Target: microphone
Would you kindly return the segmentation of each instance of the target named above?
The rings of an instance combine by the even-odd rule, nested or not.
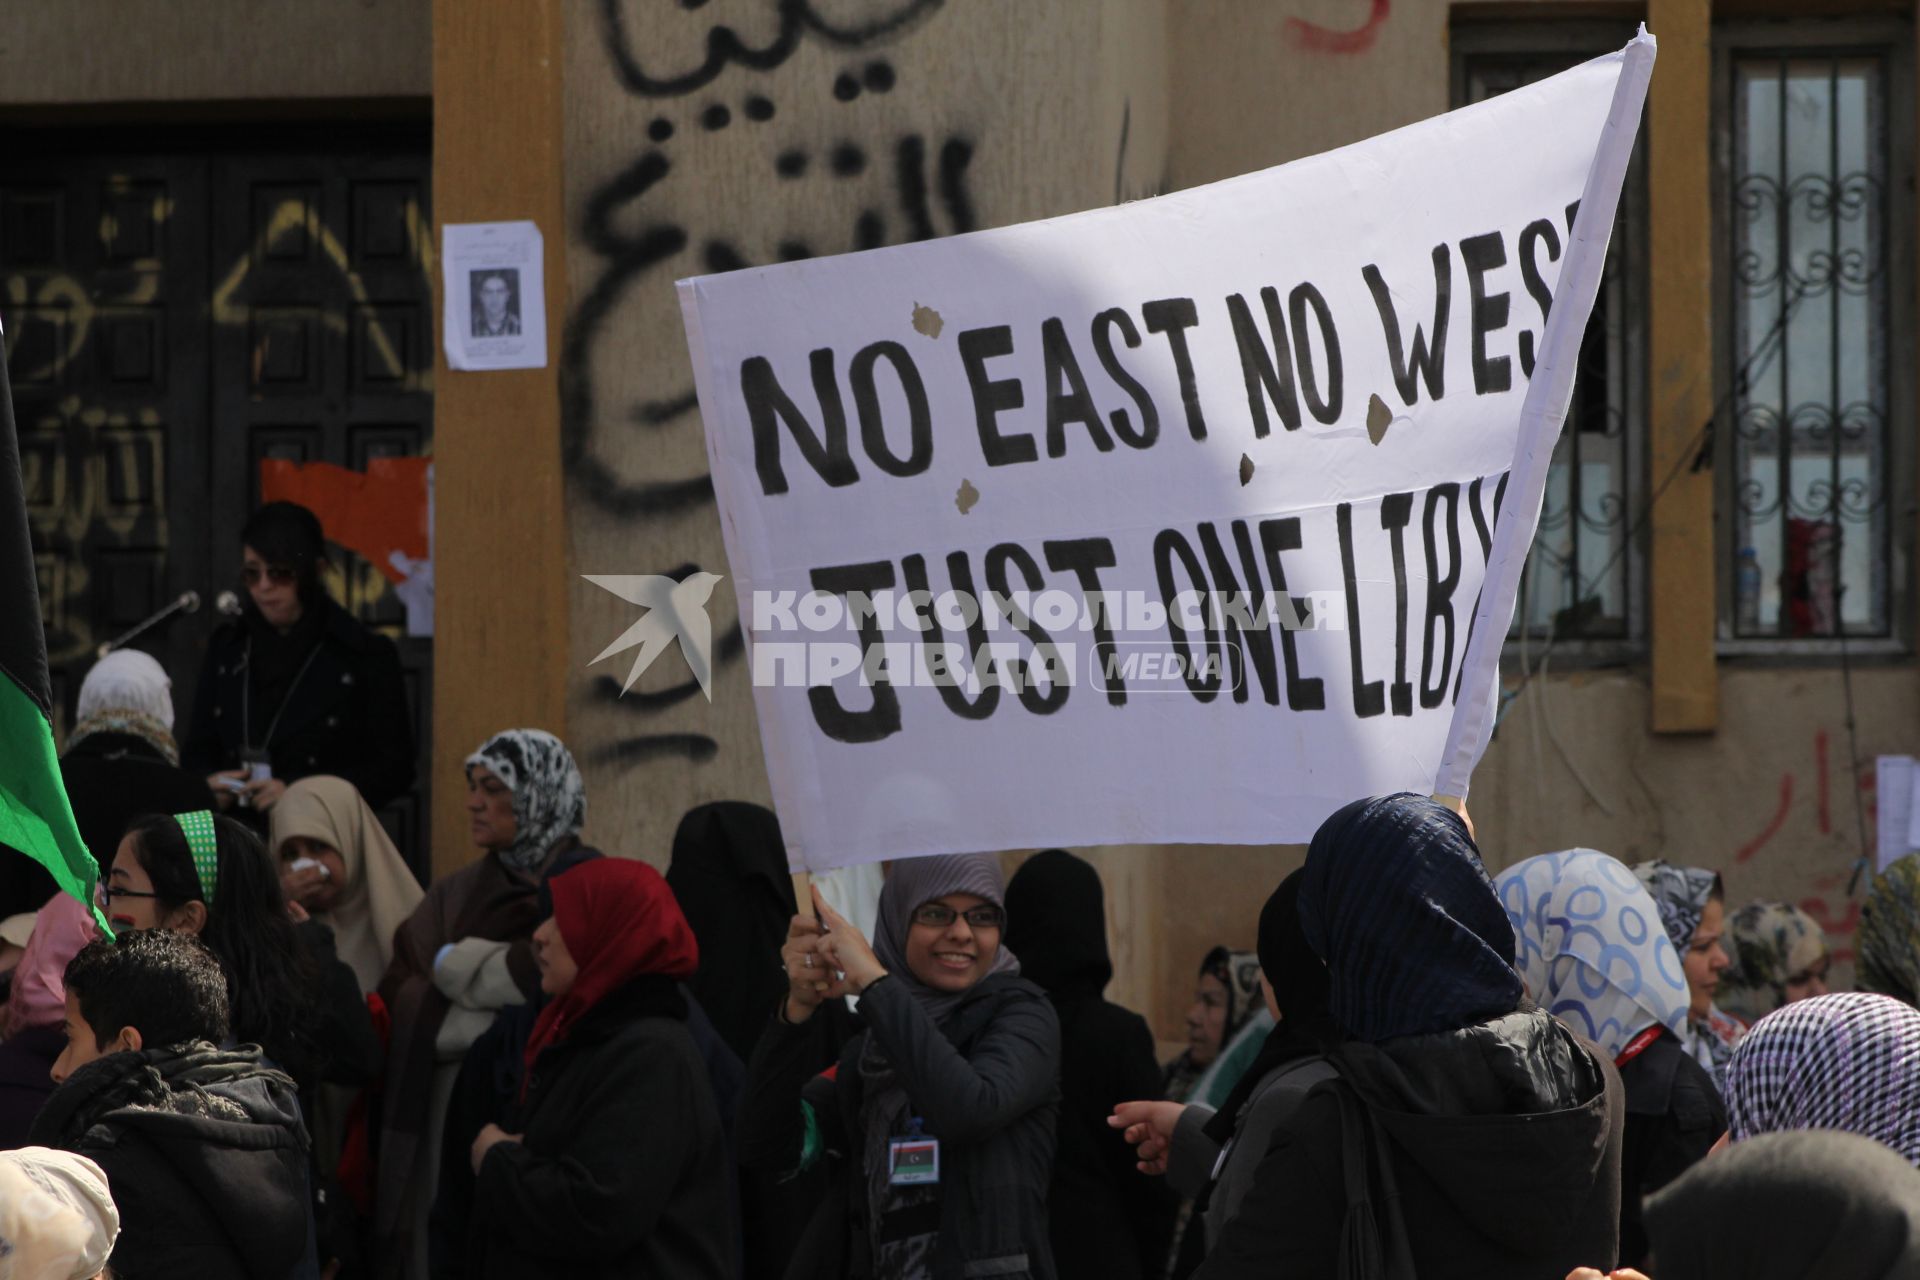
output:
[[[215,598],[214,607],[216,611],[223,616],[236,617],[241,615],[242,607],[235,592],[227,590],[219,593]]]
[[[96,650],[96,659],[103,658],[115,650],[124,647],[133,639],[165,619],[175,614],[192,614],[200,608],[201,598],[197,591],[188,590],[128,631],[112,640],[99,645]]]

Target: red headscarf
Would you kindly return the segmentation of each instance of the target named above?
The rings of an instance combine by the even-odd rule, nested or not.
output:
[[[581,1017],[605,997],[636,978],[652,974],[679,981],[693,976],[699,964],[696,938],[669,886],[657,871],[645,863],[619,856],[588,860],[550,880],[556,926],[579,971],[571,989],[550,1001],[539,1015],[525,1051],[528,1073],[543,1049],[563,1041]]]

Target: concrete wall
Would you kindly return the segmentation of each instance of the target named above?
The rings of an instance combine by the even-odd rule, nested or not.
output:
[[[1065,4],[996,0],[947,5],[906,0],[816,2],[807,11],[827,23],[867,29],[856,39],[783,28],[774,6],[757,0],[720,0],[695,8],[627,0],[609,23],[598,5],[571,8],[567,79],[570,266],[574,303],[562,360],[574,566],[579,574],[664,573],[689,564],[726,572],[673,280],[792,253],[833,254],[857,247],[865,223],[884,244],[913,238],[924,219],[938,235],[1070,212],[1159,188],[1164,170],[1166,101],[1161,0]],[[676,652],[655,665],[632,693],[619,697],[631,656],[587,664],[634,620],[630,605],[576,579],[571,730],[585,750],[595,837],[626,852],[663,860],[677,819],[690,805],[714,798],[767,799],[767,785],[730,585],[712,596],[719,658],[709,707]],[[729,63],[704,75],[713,31],[724,25],[770,68]]]
[[[8,104],[59,104],[260,99],[424,97],[431,92],[431,0],[57,0],[5,0],[0,5],[0,80]]]

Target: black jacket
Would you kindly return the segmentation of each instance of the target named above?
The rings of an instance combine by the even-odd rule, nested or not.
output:
[[[1226,1223],[1196,1280],[1282,1275],[1338,1275],[1346,1204],[1339,1090],[1351,1086],[1377,1125],[1387,1153],[1418,1280],[1533,1280],[1564,1276],[1578,1266],[1612,1269],[1617,1249],[1624,1100],[1618,1072],[1597,1050],[1537,1008],[1529,1008],[1460,1030],[1369,1044],[1349,1041],[1329,1053],[1342,1078],[1316,1087],[1275,1133],[1237,1214]],[[1369,1178],[1376,1210],[1386,1194],[1377,1170]]]
[[[411,722],[398,653],[392,641],[369,630],[329,599],[317,606],[325,611],[312,661],[277,706],[260,696],[244,697],[254,623],[242,617],[214,631],[196,690],[191,729],[182,743],[182,766],[200,776],[240,766],[246,736],[269,752],[274,777],[287,782],[314,775],[335,775],[350,781],[375,810],[406,793],[414,781],[414,748]],[[243,705],[251,711],[251,735],[242,728]]]
[[[682,1017],[662,1016],[657,979],[643,978],[607,996],[580,1018],[565,1040],[541,1053],[528,1078],[526,1099],[515,1122],[524,1142],[495,1144],[483,1162],[476,1179],[469,1274],[487,1279],[730,1280],[734,1227],[726,1151],[706,1069]]]
[[[868,1205],[861,1125],[862,1088],[859,1061],[870,1036],[881,1046],[929,1134],[942,1142],[935,1280],[991,1275],[998,1280],[1054,1280],[1046,1210],[1059,1105],[1060,1028],[1043,990],[1022,978],[1001,976],[982,980],[939,1025],[919,1005],[905,981],[888,978],[866,989],[859,1008],[868,1028],[843,1046],[830,1092],[808,1085],[828,1064],[811,1057],[809,1031],[774,1017],[755,1049],[738,1127],[743,1165],[782,1174],[801,1167],[806,1125],[799,1099],[807,1089],[828,1154],[835,1157],[840,1176],[788,1268],[788,1277],[863,1280],[871,1274],[866,1220]]]
[[[61,759],[62,780],[84,843],[103,871],[109,868],[125,830],[138,818],[159,814],[179,814],[209,808],[210,795],[203,777],[168,764],[160,752],[136,735],[102,733],[84,738]],[[50,874],[34,860],[21,856],[0,856],[0,917],[37,911],[58,890]]]
[[[203,1043],[107,1055],[77,1070],[51,1097],[32,1127],[31,1142],[73,1151],[95,1160],[106,1174],[122,1227],[109,1264],[122,1280],[281,1280],[304,1259],[307,1241],[307,1140],[290,1079],[262,1067],[252,1051],[226,1052]]]
[[[1053,1003],[1061,1026],[1061,1097],[1057,1152],[1047,1207],[1055,1266],[1064,1279],[1134,1280],[1158,1275],[1169,1248],[1177,1202],[1165,1179],[1140,1173],[1134,1151],[1107,1121],[1119,1102],[1159,1099],[1164,1086],[1154,1038],[1144,1018],[1102,998],[1112,976],[1103,888],[1092,865],[1061,850],[1047,850],[1026,861],[1005,891],[1008,926],[1004,944],[1021,959],[1022,975],[1043,988]]]
[[[1619,1070],[1624,1088],[1626,1119],[1622,1156],[1621,1267],[1645,1267],[1649,1245],[1642,1217],[1643,1198],[1662,1188],[1702,1159],[1728,1128],[1727,1110],[1709,1072],[1696,1061],[1673,1034],[1665,1033]]]

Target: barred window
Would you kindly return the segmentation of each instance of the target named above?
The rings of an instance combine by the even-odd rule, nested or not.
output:
[[[1555,640],[1558,652],[1599,657],[1628,651],[1644,637],[1644,565],[1636,504],[1642,504],[1646,411],[1646,190],[1643,129],[1617,213],[1601,285],[1585,336],[1570,411],[1549,470],[1535,543],[1530,554],[1509,640]],[[1599,54],[1615,51],[1633,35],[1632,23],[1458,24],[1453,33],[1456,105],[1466,105],[1543,79]]]
[[[1894,348],[1893,294],[1904,295],[1910,273],[1896,270],[1904,224],[1896,213],[1889,120],[1898,108],[1892,49],[1855,46],[1825,50],[1798,39],[1781,48],[1742,48],[1736,39],[1723,57],[1724,127],[1725,366],[1722,383],[1728,403],[1722,558],[1723,636],[1735,642],[1818,642],[1840,636],[1895,641],[1896,549],[1888,482],[1898,474],[1892,433],[1901,380],[1890,362],[1911,363],[1911,352]]]

